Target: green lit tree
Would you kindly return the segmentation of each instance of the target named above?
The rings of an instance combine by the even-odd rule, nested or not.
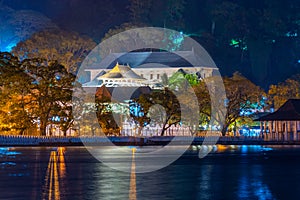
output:
[[[201,125],[203,126],[208,124],[211,119],[211,101],[209,92],[206,86],[204,81],[203,80],[198,82],[198,84],[193,86],[193,89],[197,98],[199,109],[199,125]]]

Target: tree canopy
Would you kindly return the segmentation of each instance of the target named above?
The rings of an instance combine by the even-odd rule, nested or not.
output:
[[[41,135],[45,135],[47,125],[51,123],[60,125],[64,134],[73,122],[71,109],[72,105],[71,103],[73,86],[75,81],[75,76],[67,71],[65,68],[56,61],[51,62],[40,58],[26,59],[22,61],[8,53],[0,53],[0,67],[1,71],[0,75],[1,89],[1,113],[8,117],[6,119],[6,124],[9,124],[10,129],[18,129],[22,133],[27,129],[34,126],[39,128]]]
[[[268,92],[269,101],[270,105],[277,109],[281,106],[289,99],[296,98],[300,98],[300,75],[296,75],[291,78],[289,78],[283,82],[279,83],[276,85],[271,85]]]
[[[81,37],[78,33],[59,30],[61,31],[55,30],[57,31],[44,31],[38,32],[34,34],[26,40],[18,43],[13,49],[13,54],[19,57],[21,60],[35,58],[42,58],[48,61],[56,60],[60,64],[64,65],[68,72],[75,73],[82,62],[88,54],[97,44],[91,39],[87,37]]]

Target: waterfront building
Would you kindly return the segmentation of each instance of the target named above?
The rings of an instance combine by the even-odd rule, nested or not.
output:
[[[82,85],[84,86],[82,87],[100,87],[104,86],[109,87],[123,87],[142,86],[146,86],[148,81],[144,78],[140,76],[133,71],[128,64],[126,65],[122,65],[117,62],[113,69],[110,70],[106,72],[99,73],[96,78],[92,81]]]
[[[163,51],[139,52],[117,53],[111,53],[103,59],[96,65],[92,65],[84,69],[90,76],[89,81],[83,84],[83,86],[87,92],[92,88],[97,88],[95,96],[99,99],[105,97],[111,100],[109,108],[115,113],[124,114],[120,120],[121,135],[136,135],[131,132],[137,128],[137,124],[134,123],[129,115],[129,110],[133,109],[129,105],[130,99],[137,98],[141,94],[150,93],[152,89],[164,89],[165,85],[162,84],[164,78],[169,78],[177,72],[180,72],[186,74],[196,74],[199,79],[213,76],[218,73],[218,68],[214,67],[214,63],[210,63],[203,59],[196,56],[193,50],[191,51],[179,51],[169,52]],[[154,135],[159,133],[162,128],[162,124],[148,124],[144,129],[142,135]],[[190,134],[187,127],[176,125],[170,127],[168,134],[173,135],[183,135]]]
[[[169,77],[179,70],[182,70],[187,73],[193,73],[202,78],[213,76],[216,73],[218,73],[218,68],[212,65],[208,66],[207,62],[195,55],[194,51],[176,51],[172,52],[158,51],[153,52],[139,52],[117,53],[112,53],[105,57],[99,64],[90,66],[84,70],[89,73],[89,81],[83,84],[83,87],[99,87],[107,81],[107,86],[110,80],[112,86],[115,84],[120,85],[119,83],[115,83],[112,81],[120,81],[121,77],[125,82],[126,77],[117,76],[112,76],[112,74],[116,75],[118,71],[126,72],[129,78],[135,78],[135,83],[152,86],[161,82],[162,75],[165,74]],[[112,78],[117,78],[119,79],[112,80]]]
[[[295,141],[300,140],[300,99],[290,99],[286,102],[276,111],[260,118],[256,121],[260,121],[261,135],[263,137],[267,140],[291,141]]]

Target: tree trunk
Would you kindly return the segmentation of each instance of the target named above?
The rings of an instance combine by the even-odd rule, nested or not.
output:
[[[41,119],[40,124],[40,135],[45,136],[46,136],[46,132],[47,120],[43,119]]]
[[[63,133],[64,137],[68,136],[67,135],[67,129],[65,130],[64,128]]]
[[[20,131],[19,135],[24,135],[24,133],[25,129],[23,128],[24,129],[20,129]]]
[[[221,132],[223,137],[224,135],[225,137],[228,127],[228,125],[224,125],[222,128]]]
[[[164,136],[165,130],[165,128],[162,128],[162,130],[160,136]]]
[[[138,136],[141,136],[142,134],[142,128],[144,127],[138,127]]]

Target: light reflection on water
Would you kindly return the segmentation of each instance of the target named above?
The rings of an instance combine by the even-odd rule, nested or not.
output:
[[[131,174],[113,170],[96,161],[85,149],[80,147],[36,148],[10,148],[0,149],[1,154],[0,161],[0,199],[83,199],[103,199],[107,200],[118,199],[142,200],[147,199],[246,199],[298,199],[300,195],[300,174],[299,170],[300,162],[297,158],[300,154],[300,146],[294,146],[293,148],[273,146],[218,146],[208,147],[203,149],[212,149],[212,153],[203,159],[198,158],[199,146],[194,147],[177,161],[166,168],[151,173],[141,174],[136,174],[135,151],[132,152]]]
[[[129,196],[129,200],[135,200],[137,199],[136,188],[136,179],[135,158],[135,153],[136,149],[134,148],[132,148],[132,162],[130,178],[130,185]]]
[[[53,199],[58,200],[61,198],[60,189],[60,182],[64,182],[63,181],[65,174],[65,167],[64,154],[65,148],[63,147],[58,147],[57,150],[52,150],[50,156],[48,166],[46,173],[45,180],[45,186],[43,194],[43,199],[47,199],[51,200]]]
[[[251,168],[242,170],[241,171],[239,182],[239,188],[237,193],[240,200],[241,199],[246,199],[253,198],[261,200],[268,199],[276,199],[272,194],[272,193],[269,188],[268,185],[263,182],[262,179],[263,174],[261,166],[257,165],[253,165],[255,166],[251,166]]]

